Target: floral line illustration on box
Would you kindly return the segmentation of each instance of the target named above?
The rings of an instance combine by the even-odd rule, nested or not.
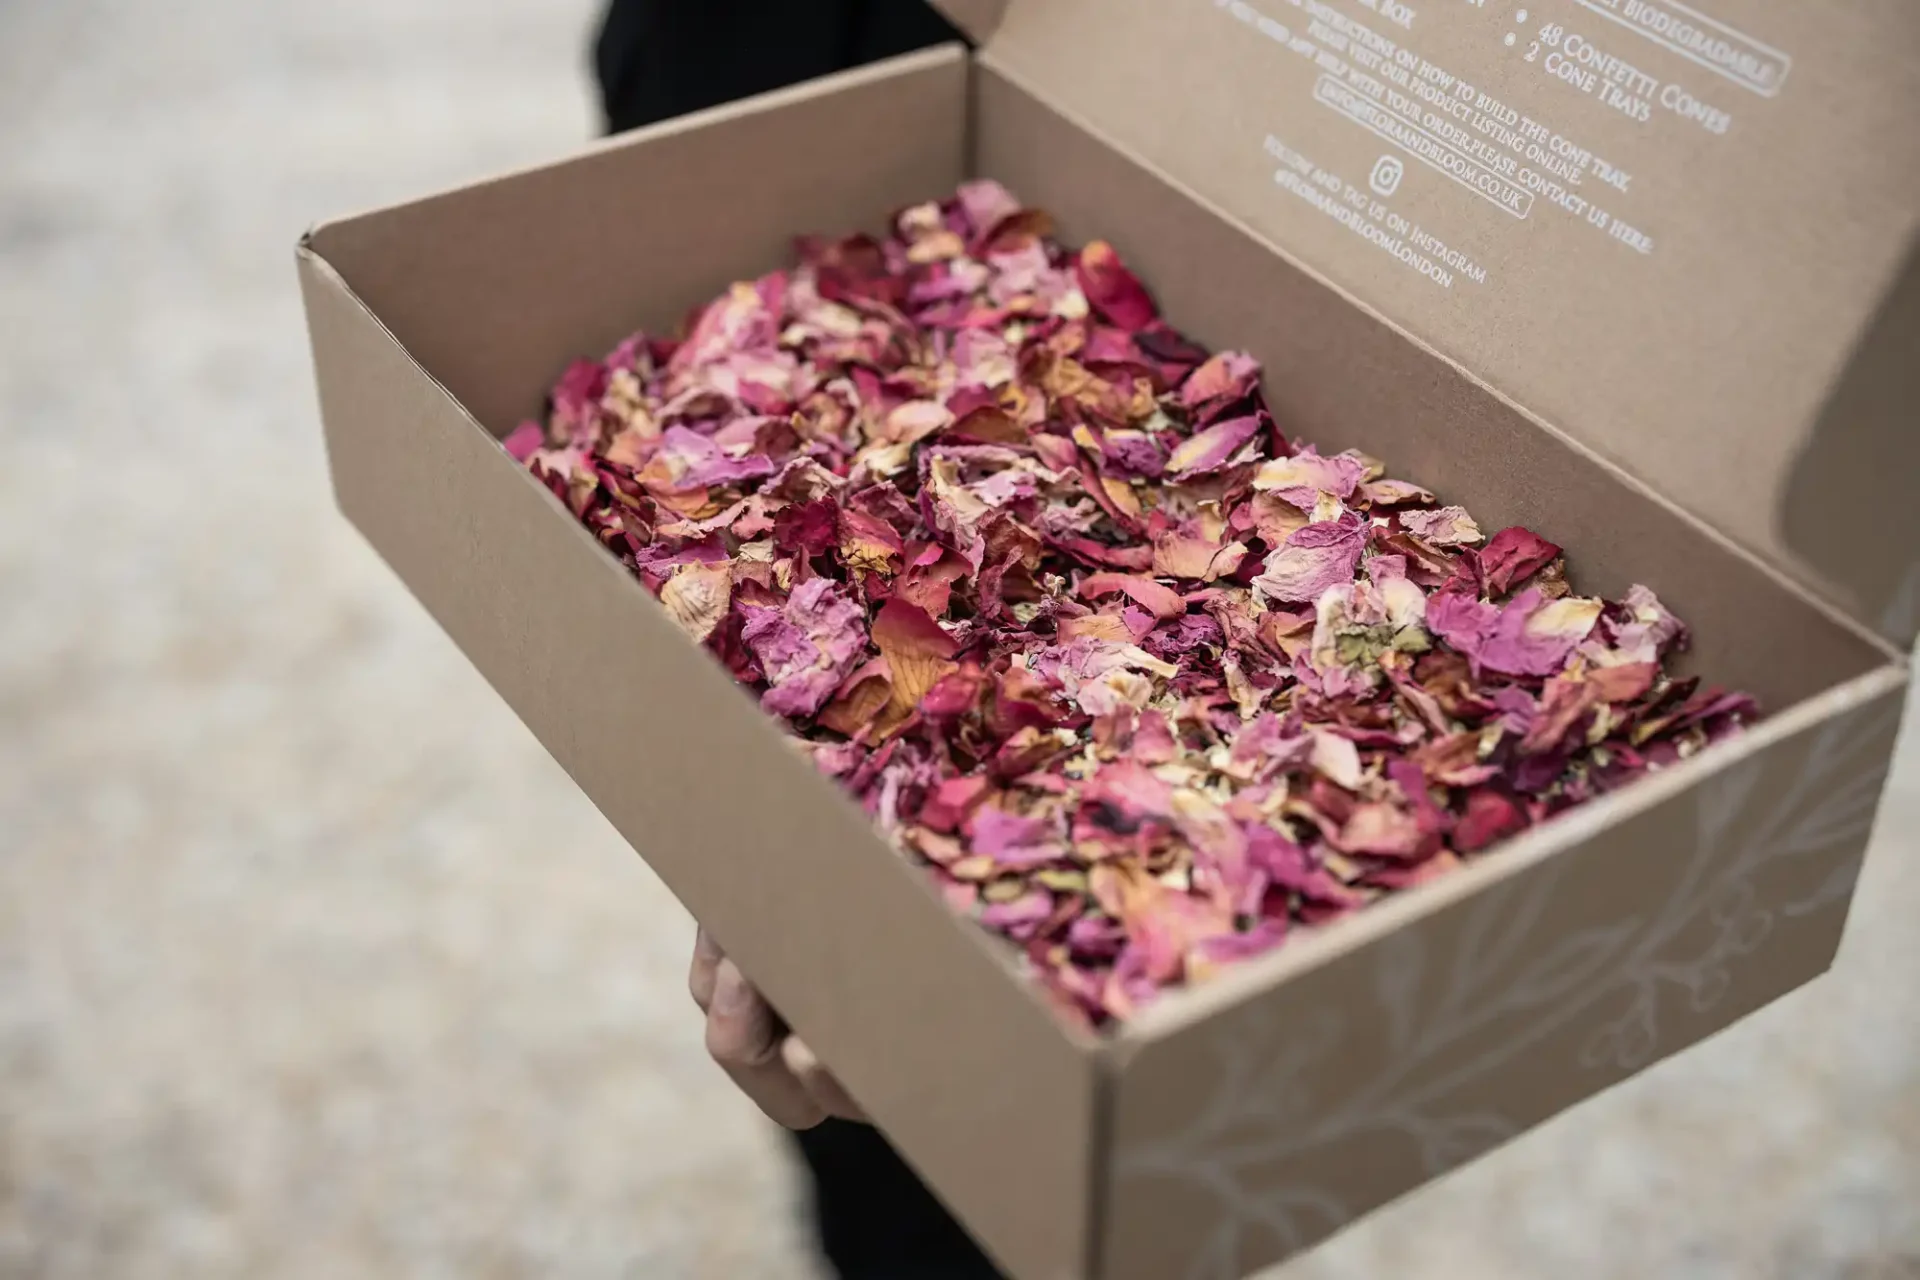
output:
[[[1502,1115],[1492,1090],[1462,1108],[1455,1098],[1586,1019],[1598,1023],[1574,1051],[1576,1070],[1630,1074],[1659,1057],[1662,1011],[1677,990],[1694,1013],[1710,1012],[1731,990],[1733,966],[1763,948],[1781,922],[1843,908],[1857,876],[1885,770],[1873,767],[1900,723],[1898,703],[1872,703],[1799,740],[1732,765],[1681,802],[1694,805],[1694,845],[1663,910],[1574,931],[1538,949],[1540,926],[1567,876],[1564,858],[1485,890],[1446,954],[1432,954],[1417,925],[1382,940],[1372,976],[1373,1008],[1319,1011],[1301,1023],[1225,1026],[1210,1045],[1219,1063],[1217,1085],[1179,1131],[1120,1150],[1117,1177],[1125,1184],[1171,1181],[1204,1194],[1219,1214],[1184,1273],[1185,1280],[1237,1280],[1257,1238],[1295,1252],[1334,1232],[1367,1208],[1312,1180],[1312,1165],[1345,1144],[1387,1138],[1409,1143],[1426,1175],[1437,1176],[1519,1135],[1531,1123]],[[1387,1051],[1373,1077],[1341,1083],[1343,1097],[1317,1096],[1310,1080],[1355,1033],[1354,1019],[1374,1018]],[[1766,908],[1754,881],[1768,869],[1845,849],[1847,855],[1814,886]]]

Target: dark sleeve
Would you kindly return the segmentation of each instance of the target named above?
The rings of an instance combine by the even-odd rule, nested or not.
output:
[[[817,1244],[840,1280],[1006,1280],[876,1129],[839,1120],[829,1121],[793,1136],[807,1170]]]
[[[594,63],[609,131],[618,132],[958,38],[958,33],[924,0],[610,0],[595,46]]]

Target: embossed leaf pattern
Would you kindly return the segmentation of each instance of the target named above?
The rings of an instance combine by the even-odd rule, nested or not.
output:
[[[1527,971],[1514,983],[1512,1001],[1524,1008],[1535,1008],[1567,991],[1581,989],[1617,953],[1639,925],[1638,919],[1628,919],[1615,925],[1597,928],[1577,936],[1547,960]]]
[[[1418,1130],[1423,1160],[1428,1171],[1437,1175],[1477,1157],[1515,1136],[1519,1129],[1513,1122],[1493,1115],[1472,1115],[1452,1118],[1429,1124]]]
[[[1416,931],[1404,930],[1383,942],[1377,980],[1378,993],[1389,1022],[1391,1048],[1395,1054],[1409,1052],[1413,1047],[1415,1017],[1425,959],[1424,941]]]
[[[1187,1273],[1192,1280],[1238,1280],[1249,1232],[1273,1237],[1288,1253],[1350,1221],[1354,1208],[1308,1182],[1264,1185],[1274,1168],[1292,1168],[1346,1142],[1389,1134],[1409,1142],[1426,1172],[1436,1175],[1514,1136],[1519,1127],[1509,1118],[1489,1111],[1450,1112],[1446,1104],[1459,1090],[1532,1042],[1527,1014],[1588,984],[1625,938],[1621,925],[1570,934],[1522,965],[1529,937],[1553,895],[1560,873],[1551,868],[1525,881],[1509,881],[1487,890],[1449,956],[1429,958],[1412,930],[1390,938],[1379,949],[1374,995],[1394,1051],[1383,1059],[1381,1072],[1338,1097],[1317,1096],[1306,1082],[1337,1048],[1350,1028],[1343,1016],[1286,1032],[1269,1026],[1252,1036],[1219,1036],[1212,1044],[1221,1066],[1217,1087],[1188,1127],[1167,1141],[1129,1147],[1120,1156],[1120,1177],[1129,1181],[1169,1178],[1205,1189],[1222,1214]],[[1486,1050],[1439,1070],[1433,1063],[1484,1043]],[[1487,1030],[1506,1021],[1510,1034],[1488,1037]]]
[[[1863,868],[1864,857],[1853,857],[1837,865],[1818,889],[1811,894],[1784,907],[1782,913],[1792,918],[1814,914],[1835,903],[1850,900]]]
[[[1865,844],[1885,777],[1886,747],[1898,725],[1901,710],[1897,701],[1834,718],[1815,735],[1790,786],[1755,795],[1765,759],[1759,756],[1723,773],[1701,790],[1696,849],[1687,884],[1700,890],[1675,895],[1634,948],[1618,982],[1634,992],[1626,1013],[1596,1031],[1581,1059],[1588,1066],[1614,1065],[1631,1070],[1647,1064],[1657,1051],[1660,992],[1667,985],[1684,990],[1694,1012],[1710,1011],[1730,987],[1727,962],[1758,950],[1775,925],[1773,912],[1760,906],[1754,876],[1774,863]],[[1843,900],[1858,874],[1859,856],[1849,857],[1813,895],[1784,909],[1790,914],[1807,915],[1813,907]],[[1678,937],[1697,922],[1705,909],[1716,934],[1705,949],[1681,958],[1668,954]]]
[[[1220,1067],[1212,1092],[1178,1131],[1121,1149],[1118,1174],[1124,1185],[1169,1178],[1204,1191],[1218,1213],[1185,1269],[1186,1280],[1239,1280],[1249,1259],[1281,1256],[1322,1238],[1368,1208],[1315,1183],[1315,1164],[1344,1143],[1385,1138],[1401,1140],[1429,1176],[1457,1166],[1515,1135],[1523,1126],[1497,1109],[1501,1091],[1487,1082],[1505,1070],[1538,1070],[1529,1055],[1572,1034],[1580,1067],[1617,1073],[1642,1067],[1661,1052],[1662,1000],[1669,992],[1695,1013],[1709,1013],[1730,991],[1734,966],[1765,947],[1782,917],[1804,916],[1845,901],[1855,881],[1899,713],[1898,699],[1886,698],[1831,721],[1812,735],[1732,764],[1678,802],[1693,811],[1695,838],[1668,896],[1654,911],[1543,939],[1542,921],[1564,882],[1564,858],[1492,886],[1462,909],[1471,913],[1445,946],[1435,946],[1445,935],[1412,926],[1373,948],[1373,1004],[1255,1033],[1224,1019],[1212,1048]],[[1843,859],[1804,897],[1770,910],[1755,877],[1778,863],[1838,855]],[[1390,1048],[1366,1058],[1371,1070],[1354,1075],[1328,1070],[1338,1052],[1359,1041]],[[1601,1019],[1583,1042],[1578,1029]]]

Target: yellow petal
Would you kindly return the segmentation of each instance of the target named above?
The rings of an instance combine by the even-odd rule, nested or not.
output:
[[[663,586],[660,599],[673,621],[695,642],[705,642],[726,615],[730,602],[732,579],[731,561],[714,563],[695,563],[679,566]]]

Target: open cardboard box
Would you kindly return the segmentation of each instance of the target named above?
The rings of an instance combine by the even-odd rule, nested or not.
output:
[[[1794,45],[1794,60],[1713,62],[1725,47],[1635,28],[1610,0],[1545,0],[1530,26],[1474,8],[1373,0],[1022,0],[953,6],[984,48],[946,47],[665,125],[542,168],[316,229],[298,252],[338,502],[572,776],[839,1075],[887,1134],[1009,1272],[1024,1279],[1231,1280],[1281,1257],[1815,977],[1834,956],[1901,714],[1913,538],[1832,539],[1912,467],[1915,166],[1871,162],[1915,117],[1913,10],[1863,3],[1796,9],[1722,0]],[[565,365],[785,260],[792,232],[862,227],[977,173],[1056,213],[1068,242],[1110,238],[1186,332],[1261,359],[1272,409],[1292,435],[1371,453],[1492,523],[1524,523],[1569,548],[1579,586],[1610,594],[1643,580],[1695,627],[1694,670],[1758,694],[1772,715],[1749,733],[1534,831],[1458,872],[1161,1002],[1108,1038],[1063,1026],[988,936],[957,918],[571,516],[497,446]],[[1442,63],[1498,98],[1489,118],[1562,118],[1614,177],[1587,166],[1581,192],[1630,214],[1618,231],[1508,166],[1527,201],[1449,158],[1360,100]],[[1549,17],[1579,38],[1733,113],[1723,135],[1664,106],[1649,125],[1525,58]],[[1447,284],[1304,192],[1304,182],[1453,275]],[[1861,465],[1822,476],[1834,449]],[[1912,527],[1896,501],[1872,518]]]

